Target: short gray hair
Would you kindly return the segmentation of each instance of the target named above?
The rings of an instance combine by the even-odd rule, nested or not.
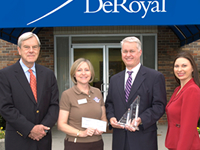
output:
[[[18,47],[22,48],[21,47],[22,42],[34,36],[34,38],[35,36],[38,42],[39,46],[41,45],[40,41],[37,35],[31,32],[26,32],[22,34],[18,39]]]
[[[128,37],[124,38],[121,42],[121,48],[125,42],[133,43],[133,42],[137,43],[137,47],[139,52],[141,49],[141,44],[140,40],[136,37],[132,36],[133,37]]]

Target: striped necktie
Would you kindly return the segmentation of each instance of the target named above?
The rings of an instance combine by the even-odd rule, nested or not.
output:
[[[36,101],[37,103],[37,87],[36,78],[32,71],[32,69],[27,70],[30,72],[30,86],[31,88]]]
[[[127,71],[127,72],[129,75],[129,76],[126,82],[125,94],[125,98],[126,102],[128,102],[128,98],[131,90],[132,76],[131,75],[133,72],[134,71]]]

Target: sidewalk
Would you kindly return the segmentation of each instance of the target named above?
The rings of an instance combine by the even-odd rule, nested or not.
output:
[[[64,150],[64,142],[65,134],[62,132],[57,130],[57,126],[54,126],[53,130],[52,128],[52,138],[53,136],[52,143],[52,150]],[[165,138],[167,129],[167,125],[158,125],[158,150],[167,150],[164,145],[165,141]],[[104,150],[111,150],[112,144],[112,134],[103,134],[104,148]]]

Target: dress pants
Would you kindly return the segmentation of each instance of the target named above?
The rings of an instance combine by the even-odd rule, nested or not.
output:
[[[125,141],[124,150],[131,150],[129,146],[128,139],[127,132],[130,132],[126,130],[125,133],[126,134],[125,137]]]
[[[85,143],[78,143],[70,142],[67,140],[65,140],[65,146],[64,150],[103,150],[103,146],[104,146],[102,138],[101,140],[95,142]]]

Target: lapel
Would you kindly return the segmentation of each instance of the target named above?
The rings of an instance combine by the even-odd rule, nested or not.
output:
[[[182,92],[181,90],[177,96],[176,95],[177,93],[180,88],[180,86],[178,86],[174,91],[174,92],[171,97],[170,100],[167,105],[166,108],[174,101],[178,99],[177,98],[180,96],[180,92],[181,94]]]
[[[145,79],[146,77],[145,78],[146,72],[145,68],[141,65],[141,66],[137,74],[133,84],[132,85],[130,94],[128,100],[128,105],[130,105],[134,100],[137,96],[138,95],[135,95],[138,89],[142,83]]]
[[[187,88],[195,84],[194,79],[193,78],[189,80],[184,86],[178,94],[177,95],[178,90],[179,92],[180,86],[179,86],[175,89],[173,94],[172,95],[170,100],[166,107],[169,107],[170,104],[175,101],[179,99]]]
[[[13,65],[15,65],[14,68],[15,68],[14,73],[16,78],[19,82],[23,88],[24,90],[33,102],[36,104],[35,98],[34,97],[29,83],[20,64],[19,61],[15,64]]]
[[[120,96],[120,98],[125,106],[128,104],[125,102],[125,95],[124,86],[125,74],[125,70],[123,71],[122,72],[118,74],[117,86],[118,92]]]
[[[37,64],[35,64],[36,69],[37,83],[37,100],[38,106],[41,100],[42,93],[44,88],[43,89],[44,84],[44,80],[45,78],[43,73],[43,69]]]

